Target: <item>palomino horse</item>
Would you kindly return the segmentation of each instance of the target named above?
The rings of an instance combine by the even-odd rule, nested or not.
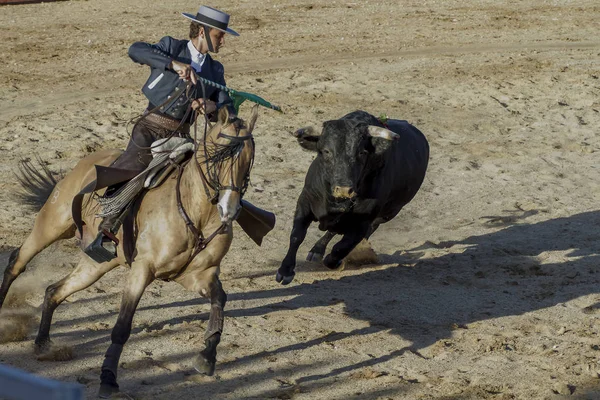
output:
[[[230,121],[225,107],[220,111],[218,120],[207,134],[197,153],[182,171],[178,179],[167,179],[160,187],[146,192],[135,219],[138,232],[136,244],[137,255],[131,265],[117,321],[111,335],[112,343],[106,353],[101,372],[100,397],[107,398],[118,391],[117,368],[122,349],[130,335],[134,312],[145,289],[154,279],[172,280],[210,300],[211,304],[210,315],[205,337],[205,347],[194,361],[195,369],[208,375],[214,374],[217,347],[223,328],[223,311],[227,297],[219,279],[220,264],[232,242],[233,236],[231,223],[239,213],[243,191],[247,185],[254,156],[252,133],[259,112],[255,106],[250,122],[246,125],[240,118]],[[0,289],[0,308],[12,283],[36,254],[57,240],[74,237],[77,231],[72,216],[71,207],[74,196],[95,178],[95,165],[108,166],[121,152],[116,150],[104,150],[82,159],[71,172],[56,184],[36,218],[33,230],[19,249],[12,252]],[[36,351],[43,352],[50,348],[50,327],[54,311],[67,297],[90,286],[115,267],[125,264],[121,229],[118,257],[108,262],[97,263],[84,254],[77,267],[63,279],[49,286],[46,291],[39,331],[35,341]],[[82,249],[94,239],[100,219],[94,215],[98,210],[95,198],[88,195],[82,215],[85,226],[81,240]],[[185,222],[178,205],[183,207],[189,219]]]

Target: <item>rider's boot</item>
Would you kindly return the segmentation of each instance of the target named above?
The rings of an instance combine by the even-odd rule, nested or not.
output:
[[[100,263],[109,261],[117,257],[117,249],[119,241],[115,234],[118,230],[120,223],[118,220],[118,214],[105,217],[99,226],[99,230],[96,237],[84,251],[89,256],[96,262]]]
[[[118,212],[117,214],[106,216],[99,225],[98,229],[98,233],[96,237],[88,246],[84,251],[89,256],[96,262],[101,263],[109,261],[117,257],[117,250],[119,242],[118,238],[116,236],[121,224]],[[109,187],[104,196],[111,196],[121,185],[114,187]]]

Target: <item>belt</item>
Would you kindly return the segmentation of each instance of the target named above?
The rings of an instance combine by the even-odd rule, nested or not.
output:
[[[141,121],[144,122],[150,122],[161,127],[171,131],[176,131],[184,133],[189,135],[190,127],[190,123],[181,123],[181,121],[163,115],[159,115],[154,113],[148,113],[148,110],[146,110],[143,117]]]

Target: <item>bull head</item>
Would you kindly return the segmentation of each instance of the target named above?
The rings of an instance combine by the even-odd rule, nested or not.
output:
[[[340,200],[355,198],[360,191],[359,185],[368,172],[368,165],[372,155],[381,154],[389,148],[392,141],[399,139],[399,135],[385,128],[372,125],[358,124],[345,120],[325,121],[322,135],[316,134],[312,126],[299,129],[293,134],[302,148],[311,151],[318,151],[321,165],[321,171],[331,186],[331,195],[335,198]]]
[[[309,126],[298,129],[293,133],[301,147],[310,151],[318,151],[318,143],[320,135],[315,133],[314,127]],[[369,136],[384,139],[390,141],[398,140],[401,137],[396,133],[388,129],[379,126],[369,125],[367,129]]]

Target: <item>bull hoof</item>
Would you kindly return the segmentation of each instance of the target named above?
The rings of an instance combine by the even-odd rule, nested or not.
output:
[[[195,370],[198,372],[208,376],[212,376],[214,374],[215,370],[215,366],[216,362],[208,360],[201,355],[199,355],[196,359],[193,364]]]
[[[326,267],[332,270],[335,270],[339,268],[342,264],[342,260],[335,261],[333,260],[332,259],[331,255],[329,255],[324,259],[323,263]]]
[[[115,375],[111,371],[103,370],[101,374],[101,382],[98,395],[99,398],[106,399],[111,398],[113,394],[119,393],[119,386],[117,383]]]
[[[295,273],[291,272],[293,273],[290,275],[285,276],[278,272],[277,272],[276,276],[276,280],[277,282],[282,284],[283,285],[287,285],[294,280]]]
[[[307,256],[306,261],[313,262],[322,262],[324,253],[312,252],[313,251],[309,252]]]

